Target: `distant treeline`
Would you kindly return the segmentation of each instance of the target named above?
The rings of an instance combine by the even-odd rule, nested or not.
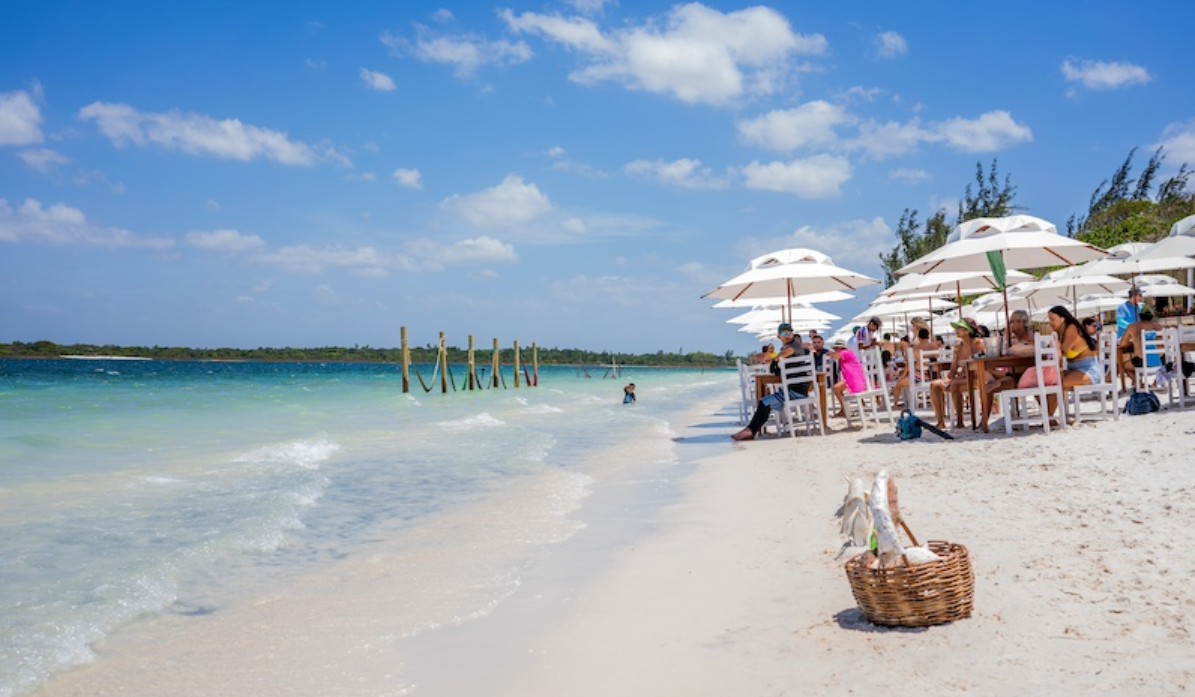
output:
[[[61,346],[47,340],[30,343],[16,342],[0,345],[0,358],[55,358],[63,356],[108,356],[146,358],[162,360],[220,360],[233,361],[401,363],[402,356],[400,348],[374,348],[369,346],[304,348],[267,348],[245,349],[229,348],[201,349],[178,347],[132,347],[80,344]],[[538,348],[539,365],[586,365],[609,364],[613,359],[618,365],[637,366],[701,367],[734,366],[735,357],[732,350],[720,355],[703,352],[684,353],[659,351],[647,354],[616,354],[575,349]],[[435,363],[437,350],[435,346],[410,347],[411,362],[416,363]],[[447,347],[449,363],[467,363],[467,350]],[[492,360],[492,350],[477,350],[474,357],[478,365],[488,365]],[[499,351],[501,363],[508,365],[514,361],[513,349],[503,349]],[[530,364],[532,355],[529,347],[521,347],[520,358],[523,363]]]

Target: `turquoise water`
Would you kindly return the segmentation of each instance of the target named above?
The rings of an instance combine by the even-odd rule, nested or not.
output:
[[[212,615],[313,568],[329,567],[407,538],[440,547],[445,558],[501,505],[503,539],[487,528],[490,563],[428,568],[424,586],[471,588],[454,603],[424,606],[408,625],[411,634],[502,601],[525,548],[561,542],[577,529],[570,517],[605,471],[593,457],[618,440],[621,456],[648,470],[673,464],[671,421],[698,403],[723,401],[734,386],[734,372],[631,369],[618,381],[580,376],[573,369],[540,369],[540,386],[453,393],[401,393],[401,379],[395,366],[66,360],[46,361],[1,360],[0,368],[0,697],[29,693],[58,672],[96,660],[97,647],[116,635],[164,618]],[[638,404],[622,406],[622,384],[637,382]],[[458,521],[450,533],[429,533],[447,515]],[[479,579],[445,578],[450,573],[477,574]]]

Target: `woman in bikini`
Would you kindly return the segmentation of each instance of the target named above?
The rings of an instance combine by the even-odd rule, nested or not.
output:
[[[1102,383],[1104,379],[1104,369],[1099,360],[1097,352],[1098,341],[1087,332],[1075,317],[1064,306],[1055,306],[1048,312],[1048,321],[1051,328],[1058,336],[1060,349],[1067,360],[1067,370],[1062,376],[1062,386],[1067,387]]]

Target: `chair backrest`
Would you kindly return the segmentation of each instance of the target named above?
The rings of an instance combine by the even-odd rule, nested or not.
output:
[[[1053,333],[1042,334],[1034,333],[1034,341],[1035,361],[1032,370],[1036,371],[1038,390],[1043,393],[1047,387],[1055,387],[1055,385],[1046,386],[1045,375],[1046,368],[1054,368],[1056,377],[1061,381],[1061,354]]]
[[[782,391],[785,400],[787,401],[790,391],[801,385],[807,385],[806,394],[813,393],[812,385],[816,381],[813,355],[808,354],[802,354],[789,357],[781,361],[780,366],[781,373]]]
[[[1115,386],[1118,378],[1118,362],[1116,359],[1117,343],[1114,332],[1101,332],[1098,338],[1098,348],[1099,360],[1107,372],[1108,384]]]
[[[887,391],[887,383],[880,349],[877,345],[869,349],[863,350],[860,357],[867,381],[868,389],[872,390],[877,389]]]
[[[1163,357],[1165,353],[1165,340],[1162,331],[1147,330],[1141,332],[1142,353],[1143,359],[1142,363],[1145,368],[1155,368],[1160,367],[1163,363]]]
[[[909,375],[918,381],[924,382],[928,380],[930,376],[929,364],[933,361],[939,360],[943,351],[937,350],[922,350],[919,355],[912,347],[908,351],[907,364],[910,366]]]

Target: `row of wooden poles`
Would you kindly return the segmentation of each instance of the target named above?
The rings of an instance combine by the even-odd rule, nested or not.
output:
[[[493,339],[491,374],[484,383],[476,374],[476,355],[473,335],[469,335],[467,354],[467,387],[463,385],[461,389],[476,390],[500,387],[505,386],[505,382],[501,377],[500,350],[498,338]],[[448,354],[444,332],[439,332],[435,372],[438,372],[441,392],[446,394],[449,390],[449,371]],[[407,327],[402,326],[401,333],[402,379],[402,393],[410,392],[410,381],[411,363]],[[513,341],[513,387],[520,387],[522,370],[519,341]],[[532,360],[530,373],[526,375],[526,382],[529,387],[538,385],[538,348],[534,341],[531,345]],[[435,384],[435,373],[433,373],[432,389],[424,385],[425,391],[431,391]],[[455,380],[452,388],[456,389]]]

